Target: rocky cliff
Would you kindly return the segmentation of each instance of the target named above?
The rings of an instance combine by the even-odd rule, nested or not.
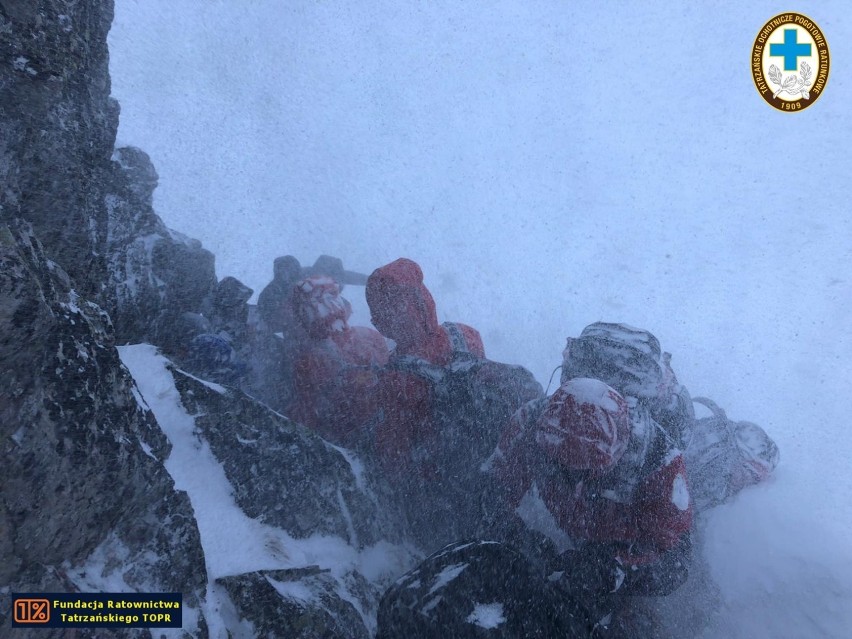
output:
[[[50,256],[76,281],[79,294],[96,302],[113,317],[118,342],[156,339],[178,307],[195,311],[216,284],[212,255],[197,242],[168,230],[151,208],[151,195],[158,179],[147,155],[136,149],[114,149],[120,106],[110,97],[109,58],[106,39],[113,16],[113,0],[0,0],[0,220],[26,219]]]
[[[63,0],[1,0],[0,5],[0,187],[0,219],[24,218],[29,221],[51,255],[79,285],[82,296],[91,297],[102,289],[106,267],[102,249],[107,230],[106,209],[103,196],[105,177],[109,172],[119,114],[118,102],[111,99],[106,38],[113,16],[113,0],[78,2]]]
[[[72,591],[109,585],[129,590],[183,592],[187,606],[199,610],[208,584],[197,526],[186,494],[176,490],[161,461],[169,455],[170,444],[153,419],[137,402],[138,390],[117,356],[109,316],[94,304],[83,299],[64,270],[47,256],[27,223],[0,224],[0,443],[0,586],[5,592]],[[0,627],[8,628],[9,599],[1,598]],[[68,575],[86,564],[98,568],[89,574]],[[200,614],[197,629],[205,627]]]

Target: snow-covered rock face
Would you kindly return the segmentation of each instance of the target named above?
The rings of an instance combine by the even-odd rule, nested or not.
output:
[[[370,473],[350,454],[327,443],[313,432],[266,408],[238,390],[226,389],[220,392],[184,373],[173,369],[174,380],[183,405],[195,418],[196,427],[208,442],[215,457],[220,461],[232,486],[236,502],[249,517],[284,530],[293,537],[304,538],[314,535],[334,535],[345,539],[354,547],[365,547],[381,541],[400,542],[404,535],[398,518],[394,518],[390,500],[380,503],[390,490],[386,483]]]
[[[116,149],[113,154],[112,159],[124,173],[130,191],[141,204],[151,207],[153,200],[153,193],[159,183],[159,176],[147,153],[135,147],[122,147]]]
[[[252,627],[253,637],[284,637],[295,639],[368,639],[370,635],[353,603],[341,597],[336,582],[328,573],[315,566],[309,568],[299,569],[263,571],[224,578],[218,580],[228,593],[231,600]]]
[[[366,636],[374,630],[379,597],[391,580],[409,568],[414,559],[410,546],[387,541],[402,538],[402,525],[387,505],[389,489],[353,454],[325,443],[312,432],[284,418],[240,392],[199,379],[182,372],[152,346],[143,344],[119,347],[120,356],[139,386],[139,401],[152,410],[173,448],[165,465],[178,487],[188,492],[200,533],[209,580],[208,599],[204,611],[212,636],[291,636],[330,639]]]
[[[31,223],[48,256],[62,266],[79,287],[80,294],[98,303],[112,318],[119,342],[150,340],[162,342],[173,319],[185,311],[199,311],[202,301],[216,283],[212,254],[202,249],[200,243],[169,231],[151,208],[151,196],[158,177],[145,152],[132,148],[114,150],[120,105],[111,97],[106,37],[113,17],[113,0],[20,2],[11,0],[0,3],[0,37],[5,55],[0,64],[0,168],[0,221],[22,218]]]
[[[161,461],[169,454],[169,443],[149,414],[136,403],[137,390],[112,347],[112,330],[104,311],[79,296],[64,271],[48,259],[27,224],[0,225],[0,440],[0,584],[21,591],[137,589],[183,592],[187,605],[197,607],[207,585],[198,531],[185,493],[178,493]]]

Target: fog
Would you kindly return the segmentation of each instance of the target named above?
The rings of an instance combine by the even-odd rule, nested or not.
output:
[[[233,275],[259,292],[270,279],[273,257],[291,253],[307,264],[323,253],[340,256],[347,268],[367,272],[402,255],[420,262],[442,318],[466,322],[480,329],[490,358],[527,366],[545,386],[567,338],[597,320],[624,322],[651,330],[672,355],[675,371],[693,394],[713,397],[732,417],[760,423],[779,443],[783,459],[774,483],[750,491],[715,515],[711,549],[719,578],[733,599],[760,591],[735,631],[750,636],[782,611],[792,623],[830,613],[850,621],[851,566],[852,480],[847,400],[852,357],[852,259],[850,86],[847,80],[852,34],[845,2],[801,2],[797,8],[821,25],[831,49],[833,71],[823,97],[809,110],[792,115],[772,110],[758,95],[748,70],[750,47],[760,26],[783,8],[772,2],[667,3],[503,1],[490,3],[410,2],[118,0],[110,40],[113,93],[123,106],[118,141],[146,149],[161,175],[154,206],[170,227],[197,238],[216,254],[218,275]],[[347,287],[361,323],[369,323],[361,288]],[[799,625],[812,636],[835,636],[831,630]],[[818,565],[806,575],[795,566]]]

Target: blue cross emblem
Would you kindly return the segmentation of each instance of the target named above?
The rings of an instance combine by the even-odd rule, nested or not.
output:
[[[801,56],[811,56],[811,44],[797,43],[797,33],[796,29],[784,29],[784,40],[783,44],[780,43],[770,44],[770,56],[784,57],[784,71],[796,71],[797,67],[797,58]]]

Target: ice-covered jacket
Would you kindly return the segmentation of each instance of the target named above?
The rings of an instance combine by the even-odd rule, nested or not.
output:
[[[659,443],[657,427],[639,404],[627,400],[611,387],[598,380],[586,378],[575,378],[564,382],[553,395],[524,405],[509,421],[489,465],[505,488],[508,505],[530,528],[548,536],[560,550],[583,548],[584,544],[611,545],[620,560],[627,564],[638,565],[654,561],[663,553],[675,547],[690,530],[693,516],[683,456],[676,450],[669,450]]]
[[[378,370],[387,363],[388,349],[384,338],[376,331],[366,327],[349,327],[348,320],[352,311],[348,301],[341,297],[338,284],[329,277],[317,276],[299,282],[295,288],[293,298],[295,313],[310,337],[303,344],[294,368],[295,399],[290,411],[291,417],[318,431],[330,441],[345,445],[358,430],[369,422],[375,410],[376,391]]]

